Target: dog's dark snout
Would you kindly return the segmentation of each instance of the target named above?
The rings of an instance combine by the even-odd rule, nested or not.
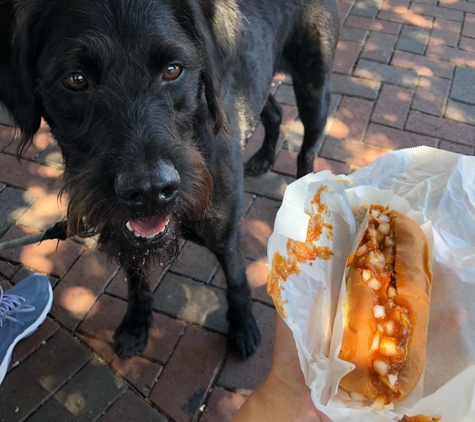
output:
[[[179,191],[180,185],[180,177],[178,172],[173,165],[163,161],[159,161],[152,168],[146,169],[139,167],[130,166],[125,168],[118,172],[115,181],[115,189],[116,195],[120,202],[132,211],[150,213],[155,209],[163,207],[173,200]]]

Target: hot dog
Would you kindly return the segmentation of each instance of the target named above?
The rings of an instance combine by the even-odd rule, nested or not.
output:
[[[354,364],[356,368],[341,379],[339,386],[346,391],[363,400],[376,399],[372,406],[378,408],[390,403],[404,400],[416,386],[424,369],[426,340],[432,278],[430,256],[427,239],[421,228],[410,218],[398,212],[376,205],[371,205],[368,212],[366,229],[354,254],[348,258],[347,293],[343,305],[343,336],[339,358]]]

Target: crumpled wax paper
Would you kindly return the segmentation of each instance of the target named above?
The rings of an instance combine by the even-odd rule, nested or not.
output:
[[[303,373],[311,391],[314,405],[334,421],[373,422],[398,420],[403,415],[423,414],[429,416],[437,415],[442,417],[441,422],[475,421],[475,162],[475,158],[427,147],[390,152],[350,175],[334,175],[329,171],[310,174],[289,185],[276,218],[274,231],[268,243],[269,283],[274,275],[272,294],[277,309],[293,332]],[[377,411],[351,400],[348,394],[337,387],[339,380],[350,368],[337,359],[342,332],[340,307],[344,292],[343,278],[347,257],[354,247],[357,226],[350,208],[356,204],[375,200],[388,204],[394,201],[423,228],[432,244],[432,259],[433,279],[427,343],[425,372],[414,392],[404,401],[395,405],[394,409]],[[327,247],[334,254],[294,264],[294,270],[285,272],[285,276],[276,276],[276,255],[280,256],[289,262],[296,242],[310,250]],[[321,233],[308,242],[307,229],[315,221],[322,223]]]

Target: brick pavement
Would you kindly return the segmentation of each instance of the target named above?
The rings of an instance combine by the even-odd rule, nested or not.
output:
[[[149,345],[142,355],[128,361],[115,357],[110,346],[113,332],[125,310],[126,286],[122,272],[91,247],[91,242],[69,241],[58,245],[51,241],[0,254],[0,283],[6,289],[33,270],[49,275],[55,294],[54,306],[44,325],[15,349],[11,369],[0,388],[0,421],[188,421],[217,422],[229,420],[266,373],[271,356],[274,310],[265,290],[267,265],[266,243],[285,188],[294,179],[296,172],[295,160],[303,134],[289,78],[276,74],[271,91],[285,108],[278,153],[272,171],[262,177],[246,180],[246,213],[243,226],[247,272],[251,284],[254,310],[263,334],[262,344],[255,355],[245,363],[237,361],[225,353],[225,287],[223,274],[214,257],[206,250],[190,242],[184,243],[177,261],[169,268],[158,268],[154,277],[154,321]],[[337,173],[349,173],[393,149],[427,145],[468,155],[475,153],[475,2],[471,0],[338,0],[343,29],[333,69],[331,114],[324,137],[318,142],[314,170],[330,169]],[[0,125],[0,242],[36,233],[65,217],[65,205],[56,199],[60,184],[60,154],[45,125],[35,140],[34,147],[25,152],[20,163],[13,158],[12,128]],[[262,126],[258,125],[244,148],[244,160],[258,149],[263,134]]]

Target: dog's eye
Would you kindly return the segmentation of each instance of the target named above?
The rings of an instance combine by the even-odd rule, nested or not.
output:
[[[86,89],[88,85],[88,82],[86,78],[80,73],[73,73],[68,76],[62,80],[65,86],[70,89],[72,90],[76,90],[77,91]]]
[[[165,80],[173,80],[177,78],[181,73],[182,69],[181,66],[174,64],[173,64],[166,66],[162,73],[162,78]]]

